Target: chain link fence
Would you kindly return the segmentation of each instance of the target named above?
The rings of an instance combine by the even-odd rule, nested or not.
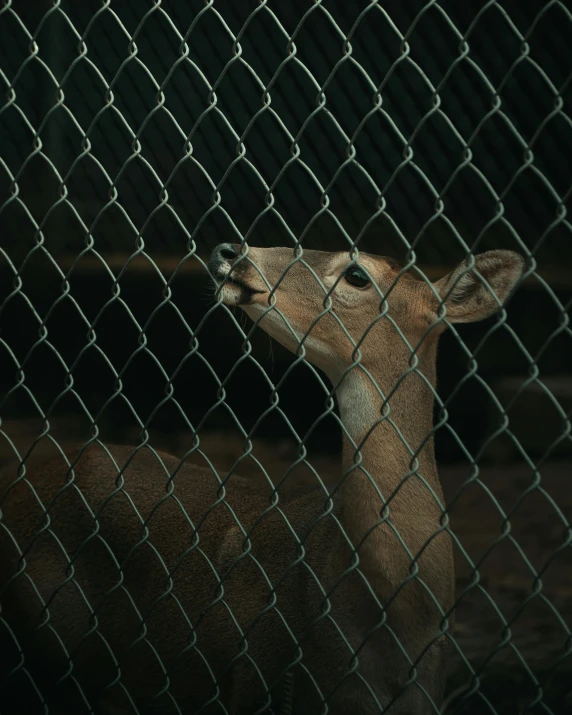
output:
[[[570,308],[572,302],[570,200],[571,121],[570,4],[554,0],[453,2],[150,2],[5,0],[0,10],[0,410],[1,467],[0,700],[2,713],[69,712],[335,713],[348,712],[566,713],[572,705],[571,431]],[[247,323],[228,304],[257,301],[255,289],[267,305]],[[435,381],[424,347],[445,323]],[[459,309],[474,292],[479,323],[455,326]],[[371,381],[356,403],[341,387],[357,373]],[[335,375],[317,347],[321,339],[345,364]],[[521,278],[507,254],[478,254],[499,249],[519,253],[526,262]],[[352,312],[348,283],[369,300]],[[487,314],[488,288],[501,299]],[[517,290],[505,308],[500,306],[517,277]],[[411,318],[422,303],[423,330]],[[376,419],[363,412],[372,393]],[[434,471],[433,444],[440,464],[440,483]],[[454,558],[457,591],[449,593]]]

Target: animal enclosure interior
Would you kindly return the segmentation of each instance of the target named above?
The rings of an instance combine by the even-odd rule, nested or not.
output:
[[[0,546],[10,541],[10,485],[42,488],[41,463],[53,458],[62,464],[62,489],[85,445],[128,445],[139,453],[158,451],[214,472],[229,487],[241,476],[286,503],[319,488],[334,500],[343,476],[344,429],[327,374],[282,346],[241,310],[221,303],[209,258],[219,244],[271,248],[312,250],[387,257],[398,264],[397,292],[404,284],[401,268],[421,284],[436,282],[485,251],[514,251],[524,258],[524,270],[506,304],[484,320],[452,325],[439,340],[432,435],[455,571],[454,614],[443,702],[426,711],[465,714],[569,713],[572,706],[572,489],[572,327],[572,227],[569,222],[572,148],[570,40],[572,13],[565,2],[302,2],[78,2],[38,0],[34,3],[5,2],[0,19],[0,255]],[[11,634],[10,584],[25,576],[25,557],[9,577],[0,572],[0,693],[29,690],[35,661]],[[166,679],[157,690],[170,704],[159,712],[185,712]],[[288,685],[264,711],[288,714]],[[242,712],[229,706],[224,692],[200,712]],[[45,712],[43,684],[28,703],[31,712]],[[391,362],[392,344],[378,343],[376,360]],[[309,276],[295,300],[307,305],[313,279]],[[114,712],[96,708],[88,690],[79,712]],[[36,534],[47,531],[51,506],[43,508]],[[70,558],[60,580],[73,579],[74,558]],[[119,712],[144,712],[135,700]]]

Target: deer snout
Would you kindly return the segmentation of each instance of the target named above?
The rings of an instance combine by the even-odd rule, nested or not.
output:
[[[217,246],[213,251],[208,263],[209,272],[217,284],[217,296],[224,304],[244,307],[253,303],[257,297],[267,292],[267,286],[252,262],[246,255],[248,251],[243,251],[240,245],[225,243]]]
[[[222,279],[226,278],[231,270],[234,263],[240,254],[238,247],[228,243],[223,243],[216,246],[212,252],[208,264],[208,270],[215,279]]]

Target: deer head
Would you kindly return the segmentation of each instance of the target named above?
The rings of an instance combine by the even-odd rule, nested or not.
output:
[[[362,253],[356,261],[351,261],[348,254],[306,250],[297,258],[289,248],[242,248],[238,245],[222,244],[213,251],[209,264],[210,271],[220,287],[220,299],[228,305],[239,306],[268,333],[293,353],[298,351],[302,340],[309,361],[324,371],[334,382],[341,372],[356,359],[356,345],[361,353],[361,362],[366,367],[383,359],[406,369],[412,350],[426,336],[428,346],[449,324],[479,321],[492,315],[501,307],[522,274],[524,262],[521,256],[511,251],[495,250],[475,256],[474,265],[462,264],[445,277],[432,284],[417,279],[391,259]]]

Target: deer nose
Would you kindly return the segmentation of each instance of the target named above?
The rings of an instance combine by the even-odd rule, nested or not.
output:
[[[214,277],[223,277],[229,272],[231,265],[240,254],[238,248],[229,243],[224,243],[216,246],[212,252],[208,264],[209,270]]]

